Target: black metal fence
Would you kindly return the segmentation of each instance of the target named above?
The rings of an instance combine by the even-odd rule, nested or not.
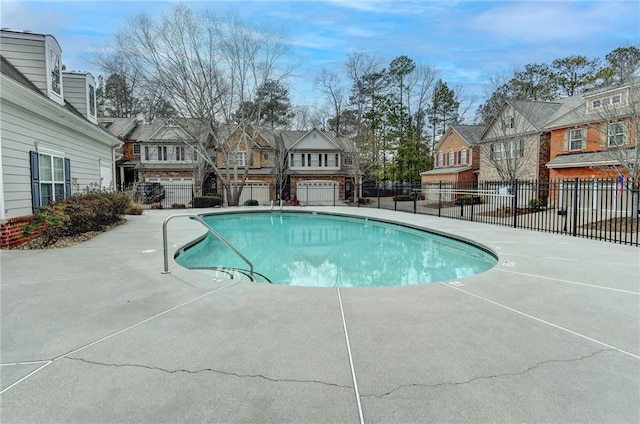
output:
[[[419,189],[413,189],[410,196],[398,195],[391,198],[366,198],[364,205],[374,207],[464,220],[582,237],[638,246],[640,242],[638,191],[626,180],[577,179],[542,181],[536,180],[519,180],[509,184],[502,182],[456,183],[441,183],[425,185]]]
[[[636,246],[640,245],[640,220],[638,216],[638,190],[633,188],[631,183],[623,179],[614,180],[576,179],[567,180],[519,180],[509,184],[495,181],[474,183],[452,183],[442,182],[424,185],[414,183],[398,184],[366,184],[361,186],[333,184],[306,185],[303,192],[283,195],[282,203],[286,205],[315,206],[341,206],[367,207],[400,211],[540,231],[564,234]],[[145,183],[129,187],[126,191],[146,208],[173,208],[192,207],[192,200],[195,192],[192,184],[167,184]],[[240,205],[247,199],[257,200],[260,205],[279,205],[280,199],[270,197],[279,191],[267,184],[256,186],[248,185],[243,188]]]

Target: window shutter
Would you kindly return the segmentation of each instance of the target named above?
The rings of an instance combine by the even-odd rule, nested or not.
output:
[[[569,147],[569,142],[570,134],[571,130],[569,129],[570,130],[566,130],[563,135],[563,151],[568,151],[570,146]]]
[[[458,164],[461,164],[461,151],[458,151],[457,154],[457,160]]]
[[[65,187],[65,198],[70,196],[71,194],[71,182],[70,163],[70,159],[65,157],[64,161],[64,165]]]
[[[605,148],[608,144],[608,124],[607,122],[603,122],[600,129],[601,134],[600,141],[600,146]]]
[[[490,158],[491,160],[495,160],[495,144],[491,144],[490,147]]]
[[[583,128],[581,131],[582,140],[582,144],[581,148],[584,150],[585,149],[587,149],[587,145],[588,139],[587,140],[588,134],[588,128]]]
[[[32,193],[32,208],[34,213],[41,205],[41,201],[39,179],[39,157],[37,152],[30,151],[31,182]]]

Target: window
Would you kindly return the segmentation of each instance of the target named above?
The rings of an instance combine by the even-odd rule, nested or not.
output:
[[[616,122],[614,123],[608,123],[608,129],[607,142],[608,146],[622,146],[625,142],[625,126],[624,122]]]
[[[578,150],[583,148],[583,144],[582,129],[571,129],[569,135],[569,150]]]
[[[94,86],[90,85],[89,86],[89,115],[92,116],[96,116],[96,101],[95,90]]]
[[[463,164],[467,164],[467,150],[465,149],[460,151],[460,163]]]
[[[66,198],[71,193],[70,168],[70,161],[61,156],[50,154],[35,152],[30,152],[31,175],[32,189],[32,205],[34,211],[43,205]]]
[[[133,154],[135,154],[139,155],[140,153],[140,144],[138,143],[134,143],[133,146]]]
[[[345,155],[343,161],[344,165],[347,166],[352,166],[353,164],[353,157],[349,155]]]
[[[50,82],[50,87],[53,92],[61,96],[61,66],[60,55],[53,49],[49,49],[49,60]]]
[[[246,160],[246,152],[242,151],[238,152],[230,153],[227,156],[227,164],[230,166],[245,166]]]
[[[594,109],[602,107],[602,101],[601,99],[597,99],[592,101],[592,108],[594,108]]]
[[[440,167],[444,166],[444,155],[443,153],[439,153],[438,156],[438,166]]]
[[[504,144],[500,142],[496,143],[494,143],[491,147],[491,155],[492,159],[497,160],[502,160],[506,158],[504,146]]]
[[[514,117],[510,116],[509,117],[505,117],[503,121],[503,129],[510,129],[514,128]]]
[[[144,146],[144,161],[159,161],[182,162],[193,160],[193,151],[191,148],[183,146]],[[133,147],[134,154],[139,153],[140,151],[140,146],[136,143]]]
[[[523,157],[524,153],[523,144],[522,140],[510,140],[512,141],[494,143],[491,147],[491,158],[495,160],[499,160],[510,159],[516,158]]]
[[[455,152],[451,151],[448,155],[448,165],[455,165]]]
[[[621,102],[621,95],[619,94],[611,97],[611,104],[620,104]]]

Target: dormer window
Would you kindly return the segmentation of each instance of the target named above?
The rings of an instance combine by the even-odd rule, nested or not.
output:
[[[61,64],[60,55],[52,49],[49,49],[49,63],[50,81],[50,85],[51,91],[61,96]]]
[[[92,84],[88,86],[88,91],[89,115],[95,117],[96,115],[96,101],[95,88]]]
[[[602,107],[602,101],[601,99],[597,99],[592,101],[592,106],[594,109]]]
[[[622,99],[622,96],[619,94],[611,97],[611,104],[613,105],[620,104]]]

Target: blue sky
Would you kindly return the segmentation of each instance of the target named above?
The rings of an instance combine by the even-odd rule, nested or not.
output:
[[[292,1],[186,1],[194,9],[207,8],[219,15],[234,13],[248,20],[283,33],[291,44],[293,57],[300,65],[290,84],[294,104],[311,104],[314,98],[313,79],[323,67],[338,73],[342,73],[347,55],[354,50],[365,50],[379,55],[386,64],[398,55],[407,55],[416,62],[434,66],[450,87],[464,87],[465,92],[482,100],[486,93],[490,76],[535,62],[549,63],[555,59],[578,54],[601,59],[614,48],[640,43],[640,1],[404,1],[348,0]],[[171,6],[171,2],[149,1],[24,1],[2,0],[0,27],[54,35],[63,48],[63,61],[69,70],[85,70],[97,75],[98,71],[83,59],[90,49],[109,45],[114,31],[123,26],[127,18],[143,11],[156,16]]]

